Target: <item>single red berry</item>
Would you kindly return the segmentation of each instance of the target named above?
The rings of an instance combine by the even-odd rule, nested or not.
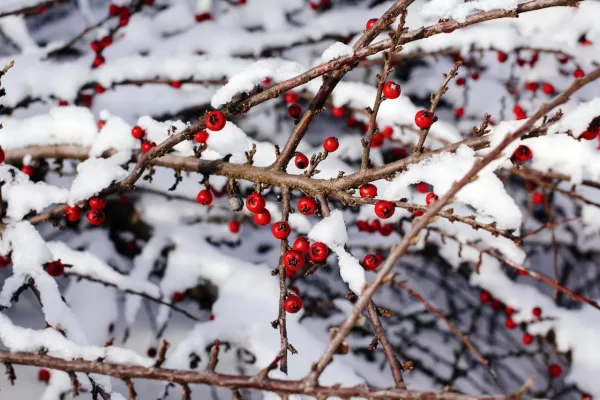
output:
[[[477,72],[473,72],[471,75],[471,79],[476,80],[480,79],[479,78],[479,73]]]
[[[353,116],[349,116],[346,120],[346,124],[348,128],[352,128],[354,127],[358,124],[358,120],[354,117]]]
[[[480,300],[482,303],[486,303],[490,301],[491,300],[491,296],[489,292],[485,291],[481,291],[480,294]]]
[[[210,190],[204,189],[197,194],[196,201],[201,204],[204,205],[209,205],[211,204],[213,200],[213,196]]]
[[[120,10],[120,7],[115,4],[111,4],[113,3],[109,4],[109,15],[114,16],[118,15]]]
[[[591,130],[587,129],[589,130],[584,131],[580,137],[581,138],[587,140],[591,140],[595,139],[598,135],[599,134],[598,130]]]
[[[92,50],[93,51],[97,53],[101,51],[102,49],[102,44],[98,41],[93,41],[90,43],[90,47]]]
[[[464,77],[460,77],[456,79],[456,85],[459,86],[463,86],[466,82],[466,81]]]
[[[31,177],[34,173],[34,169],[32,166],[28,165],[24,165],[21,167],[21,171],[27,175]]]
[[[170,82],[170,86],[176,89],[178,89],[182,87],[182,82],[177,80],[176,81],[172,81]]]
[[[384,84],[383,90],[383,94],[386,98],[391,99],[395,99],[399,97],[401,92],[401,89],[399,85],[392,81],[389,81]]]
[[[265,77],[262,82],[263,85],[267,86],[271,84],[272,83],[272,79],[269,77]]]
[[[379,231],[379,230],[381,227],[381,223],[379,219],[374,219],[369,223],[369,227],[368,229],[371,233]]]
[[[511,318],[507,318],[505,322],[505,327],[510,330],[515,329],[517,326],[516,322]]]
[[[357,229],[360,231],[369,231],[369,225],[367,221],[361,220],[357,220],[356,223]]]
[[[296,93],[290,92],[286,92],[284,96],[284,100],[286,104],[293,104],[298,102],[299,101],[299,97]]]
[[[395,209],[395,207],[393,203],[389,201],[385,200],[380,200],[375,203],[375,214],[380,218],[385,219],[389,218],[394,215]]]
[[[516,62],[519,67],[523,67],[526,63],[526,60],[518,58],[517,58]]]
[[[136,139],[141,139],[144,137],[145,133],[144,129],[138,126],[134,126],[131,131],[132,136]]]
[[[301,198],[300,198],[297,206],[299,211],[304,215],[305,215],[309,216],[314,214],[317,208],[317,204],[315,200],[314,201],[311,197],[305,196]]]
[[[156,357],[157,353],[157,352],[156,348],[152,347],[149,347],[147,350],[147,356],[151,358],[152,358]]]
[[[367,270],[372,271],[377,269],[381,263],[381,258],[374,254],[368,254],[364,257],[363,262],[363,268]]]
[[[582,393],[581,396],[581,400],[593,400],[593,396],[591,394],[587,393]]]
[[[429,186],[427,183],[423,182],[418,182],[420,183],[416,184],[416,190],[420,193],[425,193],[429,192]]]
[[[383,236],[388,236],[393,232],[393,228],[391,224],[382,224],[379,229],[379,233]]]
[[[525,114],[525,110],[518,104],[516,104],[513,108],[513,113],[516,115],[521,114]]]
[[[206,13],[201,13],[195,14],[195,21],[199,23],[202,22],[213,19],[210,13],[204,12]]]
[[[393,156],[397,159],[402,159],[407,157],[408,155],[407,149],[399,147],[394,147],[396,148],[392,148],[392,152]]]
[[[323,243],[321,242],[315,242],[310,246],[309,253],[309,258],[314,261],[320,262],[325,261],[329,253],[328,247]]]
[[[90,198],[88,202],[91,209],[103,209],[106,205],[106,198],[101,196],[94,196]]]
[[[206,130],[202,130],[194,135],[194,141],[198,143],[206,144],[207,140],[209,139],[209,135],[207,131]]]
[[[374,134],[370,145],[371,148],[377,148],[382,146],[384,142],[384,136],[380,133],[378,132]]]
[[[141,145],[141,150],[144,154],[145,153],[149,151],[156,146],[156,143],[152,141],[143,141]]]
[[[42,382],[48,382],[51,376],[50,371],[44,368],[38,370],[38,380]]]
[[[369,184],[362,185],[359,190],[360,196],[363,198],[375,198],[377,195],[377,187],[374,185],[369,183]]]
[[[574,77],[577,78],[583,78],[585,76],[585,72],[580,68],[576,68],[573,74]]]
[[[72,206],[68,206],[65,210],[65,215],[68,221],[71,222],[75,222],[79,220],[81,216],[82,213],[81,208],[76,205]]]
[[[215,110],[208,113],[205,118],[205,124],[206,128],[212,131],[218,131],[222,130],[226,123],[226,119],[224,113],[218,110]]]
[[[534,342],[534,337],[528,333],[524,333],[522,337],[522,343],[525,345],[529,345]]]
[[[284,253],[283,260],[284,265],[287,270],[296,271],[300,270],[304,264],[304,258],[303,254],[298,251],[294,250],[289,250]]]
[[[345,112],[345,111],[344,107],[337,107],[333,106],[331,110],[332,111],[332,115],[336,118],[340,118],[344,116]]]
[[[570,57],[565,55],[566,56],[561,56],[556,59],[558,60],[560,64],[565,64],[569,61]]]
[[[414,210],[413,211],[413,216],[418,217],[422,216],[424,214],[422,210],[416,209]]]
[[[392,126],[385,126],[381,132],[380,132],[383,137],[387,139],[391,139],[393,136],[394,131]]]
[[[328,137],[328,138],[324,140],[323,145],[324,150],[330,153],[335,152],[339,147],[339,143],[337,138],[335,137]]]
[[[550,365],[548,369],[548,374],[553,378],[557,378],[561,376],[562,374],[562,369],[559,364],[554,363]]]
[[[415,124],[421,129],[426,129],[430,128],[433,123],[435,118],[433,114],[426,110],[421,110],[416,113],[415,118]]]
[[[287,238],[291,232],[291,231],[290,227],[288,223],[283,221],[277,221],[279,222],[275,222],[272,226],[272,233],[275,238],[280,240],[287,239]]]
[[[256,213],[261,211],[265,209],[266,203],[265,199],[264,198],[261,194],[257,193],[251,193],[246,200],[246,206],[249,211],[253,213]]]
[[[233,233],[238,233],[240,230],[240,224],[238,221],[234,220],[233,220],[229,222],[228,227],[229,231]]]
[[[293,118],[295,119],[299,117],[302,113],[302,109],[300,105],[296,104],[290,104],[288,108],[288,115]]]
[[[302,153],[296,153],[295,160],[295,164],[298,169],[305,169],[307,166],[308,168],[309,161],[307,157]]]
[[[64,273],[64,267],[63,263],[59,260],[55,261],[52,261],[46,265],[46,270],[48,274],[54,277],[58,277],[63,275]]]
[[[307,238],[302,236],[296,238],[292,246],[292,248],[298,252],[303,253],[304,253],[308,252],[309,248],[309,242]]]
[[[0,163],[3,163],[5,160],[5,153],[1,146],[0,147]]]
[[[543,83],[542,86],[542,90],[545,94],[550,95],[554,93],[555,91],[555,89],[553,85],[549,83]]]
[[[303,303],[299,296],[293,295],[289,295],[286,299],[284,303],[284,307],[286,311],[286,312],[294,314],[298,312],[302,309]]]
[[[509,56],[505,53],[501,51],[498,51],[497,54],[497,60],[501,63],[503,63],[507,61],[508,57]]]
[[[519,146],[515,151],[513,154],[513,158],[519,162],[523,163],[528,161],[532,159],[533,155],[533,154],[530,148],[524,145],[519,145]]]
[[[105,92],[106,90],[102,85],[98,84],[96,84],[94,89],[96,94],[101,94]]]
[[[63,99],[59,99],[58,102],[58,106],[61,107],[67,106],[69,105],[68,101],[67,101]]]
[[[101,48],[106,48],[112,45],[113,41],[112,36],[108,35],[104,36],[100,39],[100,45],[103,47]]]
[[[428,206],[435,201],[438,200],[438,196],[433,192],[431,192],[427,194],[426,199],[426,203]]]
[[[536,318],[540,318],[542,315],[542,309],[540,307],[536,307],[532,309],[532,313]]]
[[[505,310],[504,310],[506,315],[508,316],[512,316],[515,312],[515,311],[512,307],[508,306],[505,306]]]
[[[366,30],[369,30],[377,23],[378,19],[376,18],[372,18],[374,19],[369,19],[366,24]]]
[[[289,290],[292,292],[296,295],[299,296],[300,292],[298,288],[295,286],[291,286],[290,285]]]
[[[0,268],[5,268],[9,266],[10,265],[12,261],[10,257],[8,257],[0,256]]]
[[[529,81],[525,82],[525,89],[532,92],[538,91],[537,90],[539,86],[538,82],[532,81]]]
[[[176,291],[178,292],[174,292],[172,296],[172,303],[179,303],[185,300],[185,294],[182,292]]]
[[[269,211],[266,209],[264,209],[254,214],[253,219],[256,224],[260,226],[265,226],[269,224],[271,220],[271,216]]]
[[[497,299],[493,299],[491,305],[492,309],[497,310],[499,310],[503,305],[501,301]]]
[[[296,276],[296,272],[288,269],[285,269],[286,277],[290,278],[294,278]]]
[[[98,54],[96,54],[96,55],[93,62],[93,67],[98,67],[104,64],[105,63],[105,59],[102,55]]]
[[[536,205],[543,204],[545,199],[545,196],[541,193],[537,192],[533,192],[531,196],[532,203]]]
[[[104,212],[100,209],[92,209],[87,212],[87,218],[90,224],[96,226],[100,225],[104,222],[105,216]]]
[[[458,107],[457,109],[456,107],[454,114],[455,112],[455,117],[459,119],[463,117],[465,112],[463,107]]]
[[[119,18],[119,25],[122,27],[124,27],[128,25],[130,20],[130,16],[128,15],[121,15]]]

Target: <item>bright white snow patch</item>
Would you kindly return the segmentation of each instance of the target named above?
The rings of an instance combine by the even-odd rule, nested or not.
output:
[[[325,63],[326,63],[335,59],[348,56],[351,56],[355,53],[352,47],[347,45],[340,42],[335,42],[324,51],[320,59]]]
[[[79,201],[87,199],[97,194],[114,182],[119,180],[127,176],[127,172],[121,166],[129,161],[131,155],[127,152],[120,152],[111,157],[106,159],[100,158],[90,158],[83,162],[77,165],[77,170],[78,174],[73,182],[69,193],[68,202],[71,205]]]

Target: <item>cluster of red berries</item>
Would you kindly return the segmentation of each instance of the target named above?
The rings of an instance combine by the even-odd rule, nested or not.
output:
[[[109,35],[105,35],[101,39],[92,41],[90,44],[91,49],[96,53],[92,66],[96,68],[104,64],[106,59],[102,55],[102,51],[108,47],[113,44],[113,38]]]
[[[256,224],[260,226],[264,226],[268,225],[271,221],[271,215],[268,209],[266,209],[266,202],[263,196],[259,193],[254,193],[250,194],[246,200],[246,207],[250,212],[254,214],[253,219]]]
[[[372,233],[377,232],[383,236],[389,236],[393,232],[393,228],[391,224],[381,224],[380,219],[375,219],[370,222],[362,220],[357,220],[356,225],[359,231],[369,232]]]
[[[543,82],[541,87],[542,91],[543,92],[548,95],[551,95],[555,93],[555,89],[553,85],[551,83],[545,82]],[[539,87],[539,83],[535,81],[528,81],[526,82],[525,82],[524,86],[527,91],[535,92],[537,91]]]
[[[106,198],[99,196],[95,196],[90,198],[88,202],[90,209],[87,213],[87,218],[90,224],[96,226],[100,225],[104,222],[105,218],[105,214],[103,210],[106,205]],[[72,223],[77,222],[80,218],[82,214],[82,210],[79,206],[75,204],[75,205],[66,207],[64,213],[67,220]]]
[[[118,6],[114,4],[109,4],[109,16],[115,16],[119,18],[119,26],[123,27],[128,25],[130,20],[131,14],[130,9],[126,6]]]
[[[134,126],[131,131],[132,136],[136,139],[141,140],[142,140],[141,146],[141,150],[144,154],[145,153],[149,151],[156,146],[156,143],[152,141],[144,140],[144,138],[146,134],[146,132],[142,127],[138,126]]]
[[[317,262],[321,262],[325,261],[329,254],[329,249],[323,242],[315,242],[310,245],[307,237],[300,237],[296,238],[292,245],[292,248],[286,251],[283,256],[283,263],[286,269],[286,274],[288,270],[293,274],[304,266],[305,262],[305,257],[307,254],[311,261]]]

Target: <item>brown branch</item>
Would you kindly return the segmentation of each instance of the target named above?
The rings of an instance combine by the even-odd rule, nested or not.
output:
[[[39,14],[44,11],[48,8],[70,1],[71,0],[46,0],[48,1],[43,1],[38,4],[32,6],[24,7],[20,9],[0,13],[0,18],[13,15],[24,15]]]
[[[287,295],[286,270],[283,260],[284,255],[288,248],[288,243],[287,239],[282,239],[280,246],[280,255],[278,277],[279,275],[279,304],[278,317],[277,321],[280,333],[280,370],[287,374],[287,364],[288,344],[286,318],[286,311],[284,306]],[[287,222],[289,217],[290,209],[290,192],[288,188],[284,186],[281,187],[282,203],[282,221]]]
[[[394,381],[396,387],[405,387],[401,366],[397,358],[394,353],[394,350],[388,339],[384,330],[374,302],[372,300],[367,307],[368,315],[374,330],[376,336],[383,349],[391,369]]]
[[[258,379],[254,376],[237,376],[210,372],[179,370],[160,368],[148,368],[137,366],[130,366],[83,360],[65,360],[41,354],[4,351],[0,351],[0,362],[24,365],[31,365],[71,372],[94,373],[111,376],[122,379],[144,379],[157,380],[181,384],[203,384],[238,389],[248,388],[269,391],[286,394],[303,394],[311,396],[338,397],[344,398],[351,397],[362,397],[372,399],[412,399],[419,398],[435,400],[510,400],[507,396],[487,397],[479,397],[447,392],[419,392],[396,389],[384,389],[374,388],[363,385],[352,387],[340,387],[336,385],[331,387],[317,386],[309,387],[301,380]]]

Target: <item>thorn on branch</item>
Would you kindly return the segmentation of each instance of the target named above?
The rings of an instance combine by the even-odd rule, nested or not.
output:
[[[131,379],[127,377],[123,378],[123,380],[128,388],[129,394],[129,400],[135,400],[137,396],[133,383]]]
[[[191,390],[188,384],[187,383],[183,383],[181,384],[183,391],[183,393],[182,400],[191,400]]]
[[[13,386],[16,379],[16,375],[13,367],[11,363],[4,363],[6,369],[5,373],[7,377],[11,384]]]
[[[158,353],[158,357],[154,365],[155,368],[159,368],[164,363],[165,359],[166,353],[170,345],[169,342],[163,339],[161,346]]]

